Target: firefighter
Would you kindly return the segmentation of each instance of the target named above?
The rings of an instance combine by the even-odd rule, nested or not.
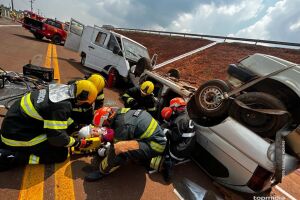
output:
[[[0,170],[7,170],[17,165],[62,162],[68,157],[68,147],[85,148],[92,144],[84,139],[75,139],[67,134],[67,128],[72,122],[71,115],[72,107],[86,104],[90,105],[96,100],[97,90],[94,84],[87,80],[80,80],[71,85],[55,84],[50,84],[46,89],[36,90],[28,93],[19,100],[15,102],[8,111],[2,123],[1,131],[0,152]]]
[[[124,102],[124,106],[128,108],[135,109],[142,109],[148,111],[151,115],[155,117],[156,111],[156,107],[155,98],[153,94],[154,86],[154,84],[150,81],[145,81],[139,86],[141,87],[135,87],[131,88],[124,93],[121,98]]]
[[[166,139],[164,136],[163,132],[158,123],[147,111],[141,110],[131,110],[128,108],[118,108],[104,107],[96,111],[94,118],[94,124],[98,126],[107,126],[115,130],[114,139],[115,143],[110,146],[108,154],[100,163],[99,171],[93,172],[85,177],[86,181],[95,181],[101,179],[102,177],[111,173],[128,160],[134,160],[142,162],[148,162],[152,158],[163,153],[166,143]]]
[[[170,106],[162,109],[161,115],[165,122],[164,127],[164,132],[167,138],[167,147],[165,153],[164,161],[163,166],[162,164],[164,180],[169,181],[171,177],[171,170],[175,163],[180,162],[184,160],[190,156],[194,147],[196,139],[195,138],[195,129],[193,121],[188,117],[186,110],[186,103],[184,99],[179,97],[171,99]]]
[[[76,129],[80,128],[83,124],[84,125],[92,123],[94,112],[94,110],[96,110],[102,107],[104,102],[104,94],[103,90],[105,86],[105,80],[102,75],[97,74],[93,74],[86,77],[85,78],[90,81],[94,84],[98,92],[97,97],[93,105],[78,106],[74,106],[72,112],[72,117],[75,121],[74,126],[76,126],[75,130]],[[71,84],[75,82],[74,80],[69,82],[69,84]]]

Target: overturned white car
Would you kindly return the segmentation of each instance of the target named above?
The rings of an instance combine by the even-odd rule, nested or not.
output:
[[[197,146],[193,155],[193,160],[214,180],[223,185],[242,192],[255,193],[267,190],[281,181],[282,176],[289,174],[299,167],[300,147],[300,136],[297,129],[300,122],[300,66],[279,58],[262,54],[254,54],[242,60],[236,65],[230,65],[228,69],[229,76],[228,81],[212,80],[205,83],[197,89],[181,82],[173,77],[163,76],[147,70],[141,75],[139,81],[150,80],[155,84],[154,94],[161,100],[157,103],[159,108],[166,106],[171,98],[181,96],[188,100],[188,112],[191,118],[198,124],[197,139]]]

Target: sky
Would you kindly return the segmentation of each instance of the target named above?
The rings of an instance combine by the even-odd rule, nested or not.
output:
[[[73,18],[85,24],[102,26],[104,24],[108,24],[116,27],[146,29],[166,31],[183,32],[201,34],[227,36],[280,41],[300,43],[300,0],[159,0],[60,0],[53,0],[49,1],[41,0],[35,0],[33,4],[33,8],[35,12],[40,12],[47,17],[56,18],[62,21],[68,21]],[[15,9],[30,10],[30,0],[14,0],[14,5]],[[10,5],[11,0],[0,0],[0,4]]]

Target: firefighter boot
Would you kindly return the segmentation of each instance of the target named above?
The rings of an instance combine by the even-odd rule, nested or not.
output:
[[[15,153],[10,150],[4,149],[0,149],[0,172],[3,171],[5,171],[11,169],[13,165],[15,158]]]
[[[0,171],[5,171],[13,168],[19,165],[23,165],[28,164],[28,162],[29,156],[25,153],[20,152],[16,152],[6,149],[0,149]]]
[[[174,164],[170,156],[168,155],[166,155],[163,165],[163,169],[162,171],[163,177],[166,182],[169,182],[172,176],[172,169]]]
[[[90,182],[92,182],[97,181],[101,179],[106,175],[102,174],[100,171],[97,171],[90,173],[86,176],[85,177],[85,181]]]

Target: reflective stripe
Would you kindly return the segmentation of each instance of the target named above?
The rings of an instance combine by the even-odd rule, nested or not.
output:
[[[121,113],[123,114],[128,112],[130,109],[131,108],[122,108],[120,112]]]
[[[78,107],[80,108],[73,108],[72,111],[75,112],[85,112],[91,109],[92,108],[82,108]]]
[[[161,153],[164,151],[165,147],[165,145],[161,145],[153,141],[150,142],[150,147],[155,151]]]
[[[95,99],[100,100],[104,99],[104,94],[100,94],[102,95],[97,96],[97,98]]]
[[[73,108],[72,111],[75,112],[83,112],[83,109],[81,108]]]
[[[134,101],[134,98],[130,97],[126,100],[126,103],[130,103],[130,102]]]
[[[67,129],[68,125],[68,121],[62,121],[48,120],[44,120],[44,128],[53,129],[57,130],[58,129]]]
[[[126,93],[122,96],[127,98],[131,96]]]
[[[40,157],[39,157],[35,155],[31,154],[29,158],[29,160],[28,164],[39,164]]]
[[[69,126],[74,123],[74,120],[72,118],[68,118],[67,122],[67,126]]]
[[[158,125],[157,121],[156,121],[153,117],[150,123],[150,124],[147,129],[140,137],[141,138],[147,138],[151,137],[151,136],[156,129]]]
[[[171,157],[179,161],[182,161],[186,158],[179,158],[177,157],[173,154],[172,153],[169,148],[169,153]]]
[[[31,93],[28,94],[22,97],[21,104],[21,106],[25,113],[29,116],[38,120],[43,120],[43,119],[35,109],[30,99],[30,97]]]
[[[66,146],[69,147],[70,147],[74,145],[75,141],[76,140],[72,137],[69,137],[70,140],[68,145]]]
[[[184,133],[183,132],[182,137],[188,138],[189,137],[193,137],[195,134],[195,132],[190,132],[192,133]]]
[[[156,111],[156,107],[152,107],[154,108],[148,108],[148,111]]]
[[[2,142],[9,146],[20,147],[27,147],[36,145],[43,142],[47,140],[47,135],[45,134],[41,135],[40,135],[36,137],[29,141],[19,141],[8,139],[4,137],[3,136],[2,134],[1,137]]]
[[[150,167],[153,169],[158,170],[161,162],[162,158],[161,156],[157,156],[157,157],[152,158],[150,163]]]

